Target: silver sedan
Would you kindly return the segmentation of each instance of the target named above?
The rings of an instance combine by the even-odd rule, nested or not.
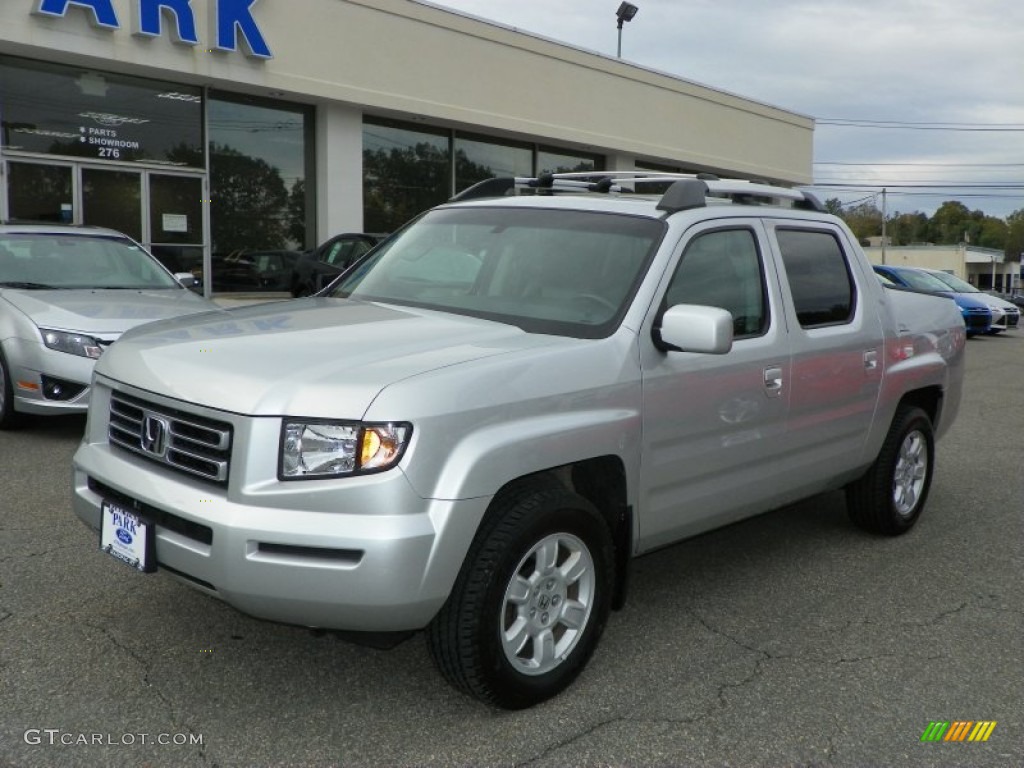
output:
[[[129,328],[155,320],[216,309],[215,305],[187,289],[150,254],[132,239],[111,230],[60,225],[0,225],[0,429],[14,427],[24,414],[62,414],[86,411],[93,365],[107,347]]]

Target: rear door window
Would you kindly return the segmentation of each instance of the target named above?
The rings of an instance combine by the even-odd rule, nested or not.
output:
[[[798,321],[803,328],[809,328],[848,323],[854,316],[856,291],[846,256],[835,234],[829,231],[778,228],[776,234]]]

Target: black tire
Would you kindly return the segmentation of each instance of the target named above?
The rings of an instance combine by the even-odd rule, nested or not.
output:
[[[846,488],[848,515],[855,524],[869,532],[893,536],[905,533],[913,527],[923,510],[930,487],[934,468],[934,434],[931,420],[921,408],[903,405],[898,408],[878,457],[864,476]]]
[[[439,670],[454,687],[496,707],[515,710],[531,706],[560,693],[575,679],[588,661],[606,625],[614,581],[614,554],[610,530],[598,511],[587,500],[556,485],[530,483],[496,498],[469,552],[447,602],[427,629],[428,647]]]
[[[15,429],[23,424],[23,414],[17,413],[14,408],[13,383],[3,354],[0,351],[0,430]]]

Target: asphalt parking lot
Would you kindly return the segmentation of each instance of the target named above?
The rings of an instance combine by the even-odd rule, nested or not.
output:
[[[69,464],[85,422],[78,418],[34,421],[26,430],[0,434],[0,766],[851,766],[1021,766],[1024,762],[1024,531],[1022,520],[1024,330],[968,343],[968,379],[960,419],[938,448],[938,470],[925,515],[911,533],[895,540],[871,537],[849,526],[841,493],[827,494],[636,560],[630,602],[612,618],[591,665],[565,694],[528,712],[494,712],[450,690],[433,669],[421,636],[385,652],[354,646],[328,634],[255,621],[162,575],[139,575],[97,551],[97,538],[74,518],[69,503]],[[920,741],[931,721],[996,721],[986,743]]]

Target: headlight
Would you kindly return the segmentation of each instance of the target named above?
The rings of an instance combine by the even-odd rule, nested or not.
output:
[[[90,336],[40,328],[45,346],[53,350],[94,359],[99,358],[102,353],[102,349],[96,339]]]
[[[312,479],[362,474],[386,470],[398,463],[412,433],[411,425],[404,423],[371,424],[354,422],[305,421],[286,419],[282,427],[280,479]]]

